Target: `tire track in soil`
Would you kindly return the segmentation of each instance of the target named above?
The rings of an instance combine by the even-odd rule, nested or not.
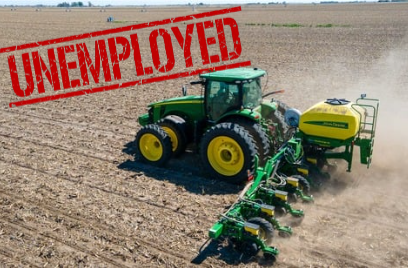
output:
[[[95,156],[95,151],[96,151],[99,155],[99,152],[103,152],[107,153],[102,156],[107,156],[113,152],[103,149],[97,148],[93,151],[82,148],[70,146],[65,143],[63,148],[61,145],[57,146],[53,144],[46,143],[37,138],[37,136],[32,133],[25,130],[25,134],[31,138],[31,140],[25,139],[23,137],[9,134],[0,133],[0,136],[16,140],[17,141],[21,141],[34,144],[38,146],[43,146],[48,147],[52,149],[59,150],[63,151],[69,154],[73,154],[84,157],[88,158],[92,158],[98,160],[113,164],[119,164],[119,162],[115,160],[112,160],[97,156]],[[397,194],[393,193],[393,196],[397,198],[405,198],[406,196],[401,194]],[[372,194],[383,194],[383,192],[381,191],[371,189]],[[377,206],[376,210],[385,210],[387,209],[378,208]],[[152,166],[151,169],[160,169],[162,168],[157,168]],[[59,144],[67,140],[61,140],[58,144]],[[1,130],[4,130],[4,124]],[[83,152],[74,152],[79,150]],[[188,175],[184,173],[180,174]]]
[[[103,161],[112,164],[119,164],[119,162],[115,160],[112,160],[101,157],[95,155],[95,152],[89,153],[91,152],[88,152],[82,148],[72,146],[68,146],[64,144],[64,147],[60,146],[55,146],[55,145],[39,141],[34,137],[36,136],[30,136],[33,138],[30,140],[26,139],[20,136],[15,136],[17,135],[12,136],[8,134],[0,133],[0,136],[18,141],[22,141],[27,143],[31,143],[38,146],[42,146],[50,148],[55,150],[59,150],[64,152],[68,154],[72,154],[88,158],[94,158],[92,159]],[[106,156],[112,153],[111,152],[106,150],[102,150],[98,148],[97,153],[101,152],[102,151],[107,153],[103,155]],[[78,152],[78,150],[84,151],[82,152]],[[2,130],[4,129],[2,125]]]
[[[150,200],[142,199],[144,198],[133,197],[114,191],[82,182],[79,184],[85,185],[90,188],[98,190],[108,194],[111,194],[122,198],[129,199],[133,201],[142,202],[150,206],[156,207],[156,208],[168,210],[176,214],[180,214],[180,215],[193,217],[199,219],[208,223],[213,224],[208,219],[204,217],[200,217],[195,214],[189,213],[185,211],[181,211],[177,206],[176,208],[156,203]],[[63,177],[59,175],[48,173],[47,171],[17,163],[10,162],[0,157],[0,161],[11,165],[15,165],[19,167],[31,170],[48,176],[54,178],[58,178],[71,183],[78,184],[80,183],[78,181]]]
[[[19,254],[24,256],[27,252],[25,251],[16,253],[16,247],[12,248],[14,250],[12,251],[4,247],[0,247],[0,255],[4,256],[5,258],[4,260],[0,259],[0,267],[21,267],[21,263],[22,264],[26,267],[35,267],[39,268],[44,266],[38,266],[39,261],[33,262],[31,262],[27,261],[27,259],[23,257],[21,258],[17,256],[15,256]],[[10,261],[13,261],[18,262],[18,266],[13,263],[13,265],[10,265]],[[4,223],[8,224],[8,222],[7,221],[3,221]],[[0,222],[2,222],[2,219],[0,217]],[[11,227],[12,229],[11,225],[6,227]],[[16,230],[18,229],[13,229]],[[6,265],[8,264],[9,266]]]
[[[35,256],[30,258],[30,260],[21,257],[27,253],[27,249],[21,245],[28,237],[24,233],[18,232],[19,231],[10,227],[4,222],[0,220],[0,229],[1,233],[0,238],[0,255],[7,256],[6,260],[10,262],[10,260],[17,260],[20,264],[24,262],[25,266],[32,263],[39,263],[41,259],[37,254],[32,254],[29,256]],[[3,264],[7,262],[0,262],[0,268],[2,263]]]
[[[1,190],[0,189],[0,194],[4,197],[12,199],[31,206],[36,206],[52,213],[56,216],[62,215],[67,218],[75,222],[80,226],[85,226],[89,229],[91,229],[100,234],[105,232],[109,234],[113,232],[115,233],[115,238],[119,237],[126,241],[130,238],[127,234],[120,233],[118,229],[107,228],[107,227],[97,222],[93,221],[87,221],[82,218],[76,217],[66,212],[25,197],[21,198],[9,192],[7,193]],[[157,245],[153,243],[140,238],[135,238],[137,242],[136,243],[144,246],[150,249],[155,252],[159,255],[163,253],[171,257],[181,260],[186,263],[190,263],[192,257],[184,255],[180,253],[171,251]],[[40,232],[36,232],[46,237],[57,241],[65,244],[70,247],[73,245],[63,242],[62,239],[55,238],[55,236],[49,235],[44,234]],[[8,223],[20,225],[24,228],[33,231],[30,226],[22,224],[18,224],[14,221],[8,217],[7,220]],[[86,253],[92,256],[95,256],[97,255],[91,252],[86,250],[82,250],[84,247],[75,247],[74,245],[74,249],[81,250]],[[120,247],[123,246],[119,243],[115,243],[112,241],[108,242],[115,244]],[[209,265],[204,265],[205,267],[209,267]],[[105,260],[108,258],[102,258]],[[110,262],[112,264],[116,264],[111,262]]]
[[[0,255],[3,255],[7,260],[14,259],[13,252],[5,248],[0,248]],[[17,261],[26,266],[32,267],[41,268],[41,266],[39,266],[33,263],[29,262],[26,260],[18,259]],[[5,261],[2,263],[0,259],[0,263],[5,266],[6,260],[2,260]]]
[[[2,213],[2,218],[0,218],[0,222],[6,223],[11,227],[15,229],[20,231],[24,230],[30,234],[33,238],[36,234],[53,240],[76,251],[87,254],[94,257],[99,258],[115,267],[130,267],[132,266],[127,266],[105,257],[97,254],[93,252],[85,247],[77,245],[72,243],[64,242],[63,239],[57,237],[50,234],[45,233],[28,224],[24,224],[20,222],[17,222],[8,216]]]
[[[56,150],[60,150],[66,152],[64,153],[73,154],[87,158],[91,158],[102,161],[112,164],[119,164],[119,162],[115,160],[112,160],[97,156],[95,156],[95,150],[97,153],[102,152],[107,153],[102,156],[107,156],[113,152],[96,147],[94,151],[82,148],[71,146],[64,143],[64,147],[60,145],[59,146],[41,141],[37,136],[32,133],[25,130],[25,134],[31,138],[31,140],[25,139],[23,137],[9,134],[10,132],[6,134],[4,133],[0,133],[0,136],[7,138],[34,144],[38,146],[42,146],[50,148]],[[401,198],[401,199],[406,197],[405,195],[393,193],[393,196],[397,198]],[[371,189],[372,194],[383,194],[383,191],[375,190]],[[157,168],[151,165],[151,169],[163,170],[161,168]],[[60,140],[58,144],[61,142],[65,142],[67,140]],[[178,172],[183,175],[187,175],[189,174]],[[2,125],[2,130],[5,130],[4,125]],[[375,209],[385,210],[387,209],[377,208]],[[75,152],[79,150],[83,152]],[[67,143],[72,145],[72,142]],[[143,166],[145,164],[139,163]]]
[[[178,206],[174,207],[165,206],[162,204],[153,201],[135,197],[130,197],[120,193],[102,188],[91,184],[87,184],[88,187],[97,189],[105,192],[111,194],[127,198],[133,198],[134,201],[144,202],[152,206],[157,207],[161,209],[167,209],[171,210],[176,213],[179,213],[185,216],[190,216],[197,217],[197,215],[185,212],[181,210]],[[17,137],[13,137],[9,135],[5,135],[0,133],[0,137],[1,136],[8,138],[21,142],[21,141],[37,145],[38,146],[43,146],[58,150],[61,150],[65,152],[87,158],[91,158],[108,163],[117,165],[117,162],[106,159],[99,157],[93,156],[92,153],[87,154],[83,153],[77,153],[73,151],[44,143],[36,142]],[[57,174],[53,174],[46,171],[38,168],[38,167],[34,169],[33,167],[12,162],[8,162],[5,158],[0,157],[0,161],[6,162],[10,164],[14,164],[22,167],[37,171],[52,177],[56,176],[57,177],[69,181],[73,183],[78,183],[78,181],[64,177]],[[158,174],[162,173],[163,169],[157,167],[149,166],[149,170],[154,172]],[[225,207],[225,203],[217,203],[218,200],[213,200],[213,204],[220,207]],[[185,180],[187,179],[193,184],[195,179],[190,176],[186,176],[182,178]],[[200,217],[197,218],[205,222],[209,222],[207,218],[198,216]],[[180,176],[187,175],[182,173],[178,172],[182,175]],[[207,180],[205,177],[203,180]],[[81,182],[82,185],[85,182]],[[210,181],[207,182],[210,183]]]
[[[24,142],[33,144],[39,146],[43,147],[47,147],[56,150],[60,150],[68,154],[77,155],[81,157],[90,158],[97,160],[103,161],[112,164],[117,165],[120,163],[115,159],[117,158],[111,159],[104,158],[113,154],[113,152],[98,147],[94,147],[93,150],[78,146],[74,147],[70,145],[74,143],[72,138],[68,141],[65,139],[55,141],[51,143],[43,141],[31,132],[24,129],[26,137],[27,135],[31,139],[27,139],[20,135],[11,135],[12,131],[10,129],[5,133],[0,133],[0,136],[7,138],[12,139],[19,142]],[[189,175],[197,173],[197,170],[189,168],[183,166],[184,172],[181,172],[179,166],[181,165],[173,165],[175,166],[169,165],[165,168],[175,171],[179,174],[184,176],[182,179],[188,183],[193,183],[193,178]],[[144,166],[148,166],[150,171],[154,171],[154,173],[162,173],[164,169],[159,167],[155,167],[144,163],[138,162],[139,165]],[[209,180],[203,180],[204,184],[211,184]],[[117,153],[120,151],[119,149],[114,152]],[[6,129],[2,125],[2,130]],[[101,154],[100,152],[105,152],[105,154]],[[201,174],[197,174],[197,175],[201,177]],[[177,161],[183,162],[178,159]],[[58,146],[54,144],[59,144]],[[63,145],[62,147],[61,142]]]
[[[96,121],[96,119],[100,118],[100,113],[90,115],[89,113],[85,119],[83,115],[79,115],[72,113],[76,110],[63,110],[69,112],[69,114],[59,113],[55,113],[56,110],[41,107],[35,110],[30,110],[30,113],[25,112],[24,110],[19,110],[15,112],[10,111],[6,110],[0,110],[0,112],[4,112],[10,114],[41,119],[44,120],[60,122],[61,123],[72,124],[80,126],[91,126],[92,128],[106,131],[110,128],[117,129],[123,129],[133,131],[135,132],[137,129],[137,125],[133,126],[121,123],[122,124],[118,124],[108,123],[101,120]],[[45,113],[48,115],[44,117],[44,113],[39,114],[36,112],[33,113],[33,111],[37,111],[39,110],[54,111],[54,113]],[[131,118],[126,116],[124,117],[120,117],[123,121],[128,120],[133,120],[133,122],[137,122],[137,118]],[[112,117],[106,116],[102,118],[107,119],[112,118],[112,121],[117,121],[117,118],[121,115],[114,115],[117,117],[111,116]],[[92,119],[93,125],[85,125],[83,124]],[[71,118],[75,119],[74,121],[64,120],[65,119],[71,119]],[[69,106],[64,106],[64,108],[69,108]],[[114,133],[118,133],[118,131],[114,131]],[[127,133],[122,135],[128,135]]]
[[[50,106],[53,108],[43,107],[37,107],[30,109],[30,114],[34,111],[37,115],[37,112],[41,112],[41,114],[46,114],[51,117],[57,116],[61,119],[60,117],[67,118],[68,115],[71,118],[75,117],[79,119],[79,121],[84,121],[84,114],[82,113],[78,114],[77,111],[84,112],[78,108],[80,106],[75,106],[64,104],[63,110],[55,109],[55,106]],[[116,119],[119,117],[125,121],[130,121],[137,122],[137,118],[127,115],[123,115],[124,111],[122,111],[115,114],[111,112],[116,110],[113,108],[108,108],[100,112],[107,112],[105,117],[104,115],[105,120],[109,118]],[[90,109],[89,104],[95,104],[91,102],[82,103],[82,105],[86,105],[87,108],[86,119],[92,118],[92,120],[94,123],[96,118],[98,120],[100,113],[99,114],[100,107],[97,102],[95,106],[96,109]],[[125,124],[115,125],[104,122],[98,121],[101,123],[97,126],[102,126],[106,124],[112,127],[115,126],[119,126],[131,129],[135,129],[135,126]],[[29,115],[23,109],[16,110],[12,110],[14,114]],[[3,109],[4,112],[10,113],[8,106],[7,109]],[[69,111],[69,115],[63,113],[58,111]],[[121,103],[122,107],[125,107],[126,104]],[[15,95],[11,93],[5,95]],[[147,106],[143,108],[145,108],[147,113]]]
[[[11,114],[15,117],[22,116],[24,116],[34,124],[31,125],[35,125],[39,123],[38,121],[42,122],[42,124],[45,124],[53,126],[53,125],[57,125],[62,127],[65,128],[69,126],[73,126],[77,127],[74,129],[89,130],[97,130],[103,133],[108,133],[112,134],[115,136],[121,135],[119,136],[127,137],[132,134],[128,133],[124,133],[119,131],[113,131],[106,128],[101,128],[94,125],[87,125],[61,120],[53,119],[35,115],[22,113],[5,111],[4,110],[0,112]],[[136,134],[136,130],[135,128],[133,136],[137,135]],[[39,120],[36,120],[31,118],[35,118]],[[119,127],[116,129],[120,129]]]
[[[151,206],[157,207],[161,209],[169,209],[172,213],[176,213],[185,216],[194,217],[198,216],[195,214],[188,213],[181,211],[176,210],[178,209],[172,209],[168,207],[141,199],[137,198],[133,198],[128,196],[122,195],[118,193],[100,188],[100,187],[89,185],[85,185],[91,188],[95,188],[102,191],[106,193],[113,194],[117,195],[121,197],[138,201],[145,203]],[[64,212],[31,200],[31,202],[36,203],[40,207],[53,212],[57,214],[60,213],[65,216],[76,221],[83,222],[87,226],[97,226],[102,230],[108,230],[100,224],[96,222],[92,221],[92,223],[88,223],[85,221],[83,221],[79,218],[74,217]],[[140,243],[148,246],[155,249],[157,251],[162,252],[163,248],[158,246],[150,242],[140,238],[136,238]],[[55,176],[44,171],[45,170],[40,170],[29,167],[23,166],[16,163],[10,163],[8,164],[13,164],[18,166],[36,171],[54,178]],[[174,252],[169,251],[168,255],[173,255],[179,258],[181,258],[185,261],[191,261],[191,258],[184,256],[183,257],[177,256],[179,254]],[[207,218],[200,217],[201,220],[207,222],[209,227],[213,222],[210,222]],[[26,203],[25,199],[21,199],[13,195],[14,198]],[[10,194],[0,190],[0,194],[7,195],[12,195]],[[63,178],[62,179],[70,181],[75,183],[76,182],[69,179]],[[117,230],[115,230],[115,234],[118,235]],[[6,163],[9,163],[7,161],[0,160]],[[27,195],[23,198],[27,199]],[[126,234],[121,236],[126,237]]]
[[[45,205],[41,205],[41,204],[32,200],[30,200],[30,202],[36,205],[45,209],[53,212],[57,214],[61,214],[69,218],[83,223],[87,226],[97,227],[99,231],[100,230],[104,230],[106,231],[107,229],[103,227],[98,223],[96,222],[92,222],[92,224],[87,223],[87,222],[80,219],[67,214],[66,213],[62,211]],[[20,201],[23,202],[27,202],[27,200],[20,199],[17,197],[13,195],[8,194],[0,190],[0,194],[11,196],[15,199]],[[341,259],[346,263],[350,263],[350,258],[348,257],[342,257]],[[363,261],[356,258],[354,258],[355,263],[361,264]],[[339,261],[337,257],[337,259],[332,256],[326,254],[328,258]],[[318,251],[313,246],[315,252],[320,252],[320,254],[324,254],[322,252]],[[126,236],[119,233],[115,234],[122,237]],[[147,241],[147,245],[151,246],[151,243]],[[375,265],[371,266],[372,267],[379,267],[381,266]],[[190,258],[184,258],[182,259],[188,260],[192,259]],[[157,250],[163,250],[160,248],[154,248]],[[146,243],[146,241],[141,240],[144,241],[141,243]],[[209,260],[208,258],[207,261]]]
[[[65,177],[58,174],[53,174],[41,169],[21,164],[8,161],[0,157],[0,161],[9,164],[19,166],[19,167],[31,170],[35,172],[39,172],[47,176],[54,178],[58,178],[71,183],[85,185],[90,188],[101,191],[105,193],[114,195],[123,198],[128,199],[133,201],[142,202],[150,206],[155,207],[161,209],[167,210],[180,215],[193,217],[202,221],[212,224],[206,217],[191,213],[182,210],[183,207],[177,206],[170,206],[170,204],[163,205],[162,203],[155,202],[151,199],[147,199],[141,198],[134,196],[130,196],[126,193],[122,193],[90,184],[82,181],[80,182],[76,180]],[[218,203],[220,206],[225,207],[225,204]]]
[[[94,158],[94,159],[114,164],[118,164],[111,161],[103,158],[94,156],[90,154],[76,153],[67,149],[58,147],[51,145],[27,140],[20,138],[13,137],[9,135],[0,134],[0,136],[6,137],[8,138],[35,144],[39,146],[45,146],[54,149],[63,151],[71,154],[75,154],[80,156]],[[163,208],[170,209],[168,206],[164,206],[158,203],[152,202],[147,201],[143,199],[135,198],[137,202],[138,201],[144,202],[150,205],[163,209]],[[323,210],[333,213],[334,208],[326,205],[318,204],[314,204],[314,206],[319,207]],[[401,227],[390,224],[384,223],[377,220],[373,220],[374,223],[378,225],[386,225],[394,229],[402,229]],[[345,212],[341,215],[348,217],[361,220],[361,216],[355,215]],[[187,213],[185,214],[177,208],[173,208],[172,210],[177,213],[181,213],[182,215],[189,216],[197,216],[193,215]],[[116,192],[104,190],[104,192],[118,195],[124,197],[126,197]],[[387,209],[377,207],[374,209],[381,210],[387,212]],[[206,221],[206,218],[202,217],[201,220]],[[47,175],[52,176],[52,175],[44,171]],[[403,229],[408,231],[408,228],[402,228]],[[97,187],[97,189],[102,190],[101,188]],[[400,195],[401,198],[405,196]],[[218,205],[222,205],[220,202]],[[335,210],[338,212],[338,209]],[[69,181],[73,182],[72,180]]]
[[[354,215],[347,213],[343,213],[340,215],[346,216],[344,217],[350,216],[357,219],[361,221],[361,218],[355,215]],[[324,210],[330,212],[334,211],[333,210],[333,208],[327,207],[320,205],[314,204],[319,207],[320,206],[325,207]],[[378,222],[379,221],[375,222],[376,224],[380,225],[384,225],[384,223]],[[393,228],[398,229],[399,229],[399,227],[393,226],[392,226]],[[338,215],[340,213],[331,213],[334,214]],[[48,175],[50,175],[49,173]],[[160,204],[159,206],[161,206]],[[162,206],[161,208],[163,208]],[[346,257],[345,259],[347,259]]]
[[[83,156],[88,157],[96,158],[94,154],[100,154],[100,152],[105,152],[107,153],[103,156],[107,155],[111,155],[112,151],[104,149],[95,148],[96,153],[94,152],[87,154],[88,155],[83,154]],[[117,152],[121,151],[127,151],[122,153],[123,154],[132,155],[132,149],[127,147],[121,142],[120,147],[121,148],[117,147]],[[29,129],[24,129],[25,136],[28,136],[34,139],[37,137],[37,133],[30,132]],[[47,146],[51,148],[58,149],[57,147],[51,147],[54,146],[47,143],[39,142],[37,140],[37,145]],[[25,141],[26,142],[31,142],[31,141],[24,139],[20,137],[14,137],[10,134],[3,134],[8,136],[8,138],[13,138]],[[198,174],[195,174],[201,177],[203,175],[197,173],[197,170],[191,170],[187,169],[183,165],[183,169],[185,169],[189,173],[194,172]],[[55,127],[49,129],[57,134],[52,137],[57,137],[61,133],[55,130]],[[51,126],[59,125],[63,130],[65,128],[58,124],[53,124],[48,122],[47,124]],[[88,131],[93,129],[88,128],[85,126],[80,125],[81,129],[85,129]],[[74,151],[78,150],[78,148],[74,149],[71,149],[72,151],[65,150],[65,152],[70,153]],[[134,142],[134,139],[128,139],[127,143],[131,143]],[[58,143],[62,142],[66,142],[66,139],[58,141]],[[113,160],[109,163],[119,164]],[[14,130],[13,126],[9,126],[9,129]],[[178,166],[172,170],[179,170]],[[50,135],[51,131],[47,131],[47,134]],[[80,134],[74,137],[82,137]],[[98,158],[101,160],[106,160],[101,157]],[[83,132],[77,129],[73,128],[79,132]],[[112,134],[116,134],[116,132],[111,131]],[[93,135],[96,135],[97,132],[94,132]],[[115,139],[115,142],[118,142],[118,139]],[[2,127],[5,128],[5,126],[3,123]],[[68,148],[72,148],[72,146],[68,146]],[[71,141],[73,137],[70,137]],[[190,178],[187,175],[186,178]],[[111,145],[113,143],[108,143]],[[131,136],[134,137],[134,135]],[[48,120],[50,119],[45,119]],[[100,128],[95,128],[98,129]],[[92,143],[95,144],[97,143]],[[65,149],[60,149],[63,150]]]
[[[339,213],[334,213],[332,212],[334,208],[329,207],[331,206],[326,206],[322,205],[314,204],[316,206],[320,208],[320,207],[324,210],[328,212],[333,214],[338,215]],[[342,215],[346,217],[351,217],[361,221],[361,217],[348,213],[340,213]],[[347,256],[343,258],[342,259],[347,262],[344,263],[349,263],[350,261],[349,262],[350,257],[349,256]],[[356,263],[360,265],[362,263],[364,263],[361,260],[355,259]],[[378,225],[384,225],[384,223],[376,221],[375,223]],[[319,250],[321,251],[314,250],[319,254],[323,254],[322,252],[325,250]],[[389,225],[391,227],[395,229],[400,229],[400,227]],[[372,266],[370,263],[370,266],[375,267],[381,267],[373,263]],[[159,207],[162,208],[167,208],[160,205],[159,203]],[[52,175],[45,172],[47,175],[52,176]],[[337,260],[333,257],[331,257],[331,259]],[[330,256],[326,256],[329,258],[330,259]],[[103,160],[101,161],[105,161],[107,160]]]
[[[87,187],[88,187],[100,190],[106,193],[117,195],[124,198],[131,199],[134,201],[138,201],[143,202],[151,206],[157,207],[160,209],[167,209],[173,212],[173,213],[177,213],[186,216],[193,217],[197,217],[197,215],[196,214],[188,213],[178,210],[178,208],[169,208],[168,206],[164,206],[161,204],[153,202],[139,198],[133,198],[114,191],[106,190],[106,189],[88,184]],[[53,178],[57,175],[53,174],[41,169],[35,168],[17,163],[10,162],[4,159],[0,159],[2,161],[8,164],[17,165],[17,166],[29,169],[44,174]],[[61,179],[74,183],[79,183],[75,180],[61,177],[62,176],[56,176]],[[207,218],[203,217],[198,218],[205,222],[210,224],[207,225],[209,226],[214,222],[210,222]],[[21,151],[19,150],[15,150],[19,152]],[[21,142],[21,139],[17,139],[20,140]],[[107,160],[102,160],[105,161]]]

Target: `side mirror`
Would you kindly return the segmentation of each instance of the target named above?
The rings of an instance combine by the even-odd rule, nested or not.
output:
[[[182,87],[182,92],[183,96],[186,96],[187,94],[187,87],[188,86],[184,85]]]

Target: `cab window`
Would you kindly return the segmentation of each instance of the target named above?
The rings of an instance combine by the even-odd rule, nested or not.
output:
[[[224,114],[230,110],[239,109],[240,105],[239,96],[239,89],[237,84],[221,82],[217,81],[208,81],[206,90],[208,94],[206,94],[206,107],[208,115],[211,120],[216,120]]]

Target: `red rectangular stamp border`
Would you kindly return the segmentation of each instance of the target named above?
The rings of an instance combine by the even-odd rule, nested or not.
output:
[[[155,82],[159,82],[169,80],[201,74],[216,71],[221,71],[223,70],[241,67],[246,67],[251,65],[250,61],[241,62],[235,63],[219,66],[208,68],[204,68],[198,69],[191,71],[182,72],[173,74],[143,79],[127,82],[94,88],[70,92],[49,96],[14,102],[9,103],[10,108],[37,103],[50,101],[84,95],[107,91],[134,86],[147,84]]]
[[[93,88],[86,89],[70,92],[24,100],[9,103],[10,108],[37,103],[50,101],[84,95],[140,85],[180,78],[216,71],[248,66],[252,65],[250,61],[242,61],[244,62],[233,63],[214,67],[204,68],[171,74],[136,80],[128,82],[123,82],[115,84]],[[241,11],[241,6],[212,11],[195,14],[145,23],[138,24],[111,29],[82,34],[30,43],[10,47],[0,48],[0,53],[10,52],[61,43],[88,38],[112,34],[146,28],[196,19],[225,14]]]
[[[0,48],[0,54],[15,51],[44,46],[66,42],[76,40],[112,34],[146,28],[168,24],[186,21],[194,19],[206,18],[207,17],[226,14],[241,11],[241,5],[236,7],[229,8],[194,14],[185,16],[181,16],[173,18],[138,24],[132,25],[111,29],[82,34],[59,38],[46,40],[42,41],[29,43],[15,46]]]

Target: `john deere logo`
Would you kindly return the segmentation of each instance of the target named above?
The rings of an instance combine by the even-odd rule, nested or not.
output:
[[[325,121],[307,121],[303,123],[307,124],[316,125],[326,127],[339,128],[344,129],[348,129],[348,123],[343,122]]]

